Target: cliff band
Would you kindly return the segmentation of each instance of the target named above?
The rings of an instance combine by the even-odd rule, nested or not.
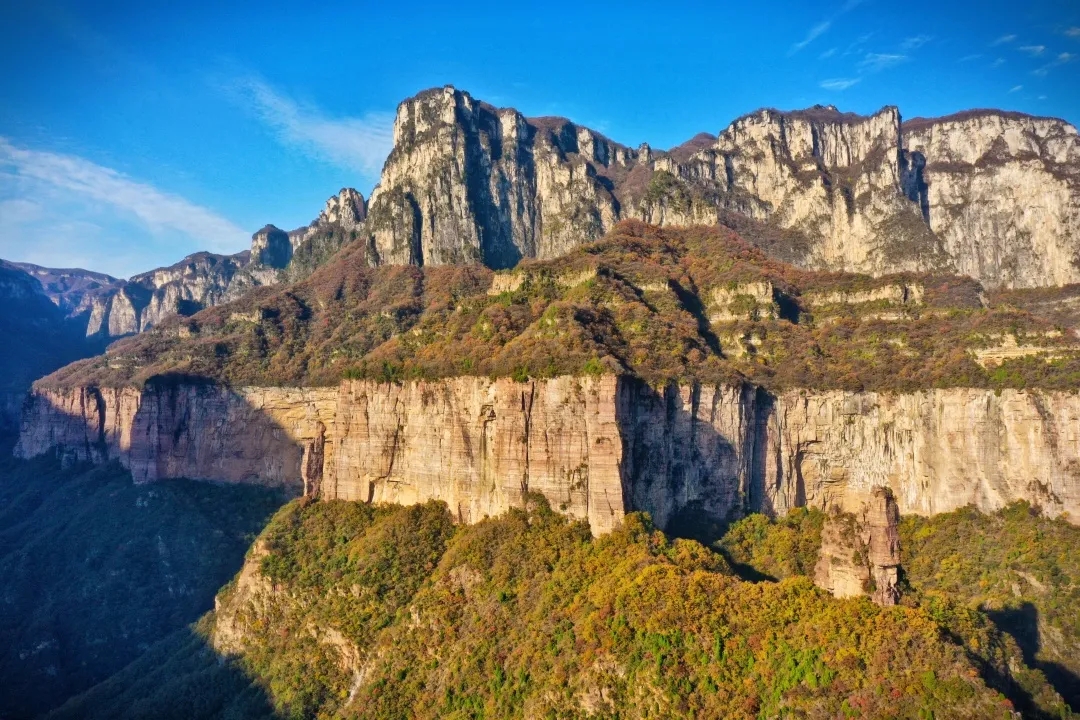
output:
[[[409,503],[443,499],[460,521],[471,522],[522,504],[524,492],[542,492],[556,509],[588,521],[596,534],[608,531],[627,511],[646,510],[664,528],[691,514],[722,520],[753,510],[779,514],[802,505],[859,511],[879,486],[891,488],[901,513],[933,514],[972,504],[987,512],[1023,498],[1051,513],[1080,517],[1080,395],[1045,391],[953,389],[904,394],[792,391],[772,395],[751,386],[671,385],[658,389],[633,378],[604,376],[520,382],[471,377],[397,384],[345,380],[338,388],[226,388],[218,385],[166,384],[135,388],[36,389],[27,401],[16,455],[27,458],[56,450],[69,459],[122,462],[140,483],[171,477],[276,484],[299,494],[306,485],[328,498]]]

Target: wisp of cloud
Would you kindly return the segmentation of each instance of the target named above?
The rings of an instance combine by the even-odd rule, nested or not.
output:
[[[42,189],[71,193],[82,202],[89,201],[133,217],[151,232],[177,231],[196,240],[207,249],[229,252],[245,245],[249,234],[230,221],[214,212],[176,195],[162,191],[149,184],[131,179],[113,169],[99,165],[80,157],[18,147],[0,136],[0,166],[33,196]]]
[[[835,79],[824,80],[820,83],[820,87],[827,90],[842,91],[848,89],[856,84],[861,80],[858,78],[839,78]]]
[[[365,179],[376,177],[393,144],[393,116],[389,113],[373,112],[358,118],[329,118],[319,108],[301,105],[261,80],[247,79],[240,83],[243,93],[253,102],[257,115],[264,123],[275,131],[283,143],[296,147],[318,158],[363,175]]]

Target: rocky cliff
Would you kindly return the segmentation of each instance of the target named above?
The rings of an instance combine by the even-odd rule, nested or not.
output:
[[[668,152],[626,147],[562,118],[527,118],[515,110],[495,108],[451,87],[426,91],[400,104],[395,125],[395,143],[370,204],[370,217],[365,226],[373,263],[432,264],[482,262],[493,268],[509,267],[522,258],[549,258],[604,234],[621,218],[640,218],[657,225],[714,224],[733,212],[797,234],[774,252],[805,267],[881,274],[902,271],[961,271],[991,286],[1037,286],[1080,281],[1080,270],[1072,263],[1080,248],[1077,220],[1080,203],[1080,143],[1075,128],[1062,121],[994,111],[905,123],[894,106],[866,118],[822,106],[795,112],[762,110],[736,120],[716,137],[703,134]]]
[[[351,380],[329,389],[244,388],[167,384],[138,389],[36,390],[27,405],[16,453],[24,458],[55,450],[69,457],[99,461],[118,457],[140,483],[174,476],[283,485],[298,493],[317,485],[325,498],[412,503],[439,498],[461,521],[474,521],[520,504],[524,492],[542,492],[556,509],[589,521],[595,532],[605,532],[629,510],[649,510],[661,527],[673,527],[686,510],[722,521],[753,509],[780,514],[801,505],[861,512],[882,486],[892,489],[900,513],[932,514],[971,504],[988,511],[1023,498],[1053,513],[1080,517],[1079,396],[1067,393],[1015,391],[945,390],[903,395],[796,391],[772,395],[749,387],[686,385],[657,389],[634,379],[605,376],[521,382],[475,378],[393,384]],[[316,446],[321,468],[309,467]]]
[[[1080,142],[1075,128],[1060,120],[993,111],[974,111],[934,120],[915,119],[902,125],[906,154],[914,166],[922,166],[920,185],[910,189],[918,193],[929,225],[943,243],[959,272],[979,279],[989,286],[1025,287],[1063,285],[1077,282],[1080,244]]]
[[[836,509],[828,515],[823,527],[821,549],[814,575],[815,583],[839,597],[852,597],[867,594],[879,605],[890,606],[897,604],[899,597],[899,568],[900,564],[899,511],[890,489],[878,486],[855,513],[844,513]]]
[[[123,280],[81,269],[51,269],[25,263],[7,263],[12,268],[21,270],[38,281],[41,290],[63,313],[66,318],[84,329],[85,336],[98,339],[114,338],[142,332],[175,315],[188,316],[208,307],[239,298],[252,288],[301,279],[326,260],[345,244],[355,239],[366,216],[366,204],[362,194],[346,187],[329,199],[317,218],[310,225],[287,233],[269,224],[253,235],[251,249],[230,256],[199,251],[170,266],[155,269]]]

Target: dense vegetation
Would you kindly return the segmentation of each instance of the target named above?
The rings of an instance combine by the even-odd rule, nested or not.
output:
[[[150,332],[114,344],[105,356],[77,363],[45,379],[45,384],[137,384],[164,374],[194,375],[235,384],[333,384],[347,376],[393,381],[470,374],[519,378],[603,372],[630,373],[655,382],[693,378],[709,382],[747,379],[773,389],[788,387],[901,390],[956,386],[1077,388],[1080,384],[1080,346],[1072,336],[1014,306],[982,307],[979,285],[964,278],[904,275],[875,279],[859,275],[806,272],[770,258],[726,227],[660,228],[625,221],[603,239],[555,260],[525,262],[510,273],[494,274],[481,266],[367,268],[363,248],[354,243],[302,282],[280,289],[260,288],[239,301],[166,322]],[[892,287],[922,288],[922,299],[847,302],[853,293]],[[980,363],[975,352],[1013,341],[1038,349],[1031,356]],[[753,283],[765,283],[765,297],[746,290]]]
[[[969,508],[930,517],[907,517],[901,525],[903,567],[909,583],[919,592],[939,592],[968,605],[985,610],[998,626],[1015,636],[1029,664],[1042,670],[1074,708],[1080,707],[1080,528],[1062,519],[1049,519],[1022,501],[995,513],[988,515]]]
[[[23,461],[12,459],[10,440],[0,446],[0,718],[31,717],[94,685],[128,664],[152,644],[192,622],[211,607],[214,594],[238,570],[247,546],[283,499],[266,489],[169,480],[149,486],[134,486],[130,474],[116,465],[63,468],[54,457]]]
[[[739,573],[750,579],[778,580],[796,576],[812,577],[818,560],[825,514],[817,509],[796,508],[783,518],[771,519],[763,514],[755,513],[733,524],[716,544],[716,548]]]
[[[1074,708],[1080,707],[1080,555],[1080,528],[1062,519],[1048,519],[1026,503],[1018,502],[990,515],[970,507],[930,517],[905,516],[900,527],[905,602],[943,607],[944,598],[987,615],[997,628],[1014,638],[1029,666],[1039,669]],[[813,573],[821,538],[821,512],[800,510],[775,521],[756,514],[735,523],[716,546],[746,576],[779,579]],[[951,609],[950,630],[955,632],[960,624],[959,608]]]
[[[1015,701],[1032,717],[1065,716],[1067,711],[1039,673],[1024,667],[1017,648],[978,613],[936,597],[921,605],[882,609],[865,600],[834,600],[803,577],[754,584],[734,576],[724,558],[694,541],[669,539],[636,514],[611,534],[593,540],[586,526],[552,512],[539,497],[529,507],[471,526],[453,526],[446,507],[436,503],[413,507],[294,501],[280,511],[249,556],[250,568],[220,593],[220,608],[185,635],[174,637],[103,685],[67,704],[55,718],[265,716],[269,703],[278,717],[451,718],[576,717],[1010,717]],[[814,526],[814,515],[806,514],[788,528]],[[208,649],[208,641],[232,658],[222,662]],[[196,701],[189,696],[196,683],[207,691]],[[986,683],[1013,693],[1007,698]]]

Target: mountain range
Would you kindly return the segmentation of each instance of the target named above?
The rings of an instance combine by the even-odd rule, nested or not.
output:
[[[477,703],[571,714],[616,711],[637,691],[627,677],[650,677],[642,698],[693,700],[729,712],[796,707],[808,712],[884,714],[889,704],[868,689],[888,681],[892,699],[984,716],[1018,707],[1032,717],[1068,716],[1080,642],[1070,624],[1068,572],[1044,558],[984,571],[1050,618],[974,616],[933,594],[947,582],[925,566],[945,564],[924,541],[935,531],[945,547],[970,547],[974,512],[1018,536],[1070,537],[1080,513],[1080,334],[1080,136],[1065,121],[991,110],[904,121],[895,106],[864,117],[821,106],[790,112],[761,109],[667,151],[628,147],[561,117],[528,118],[448,86],[421,92],[398,106],[393,146],[370,198],[344,187],[307,226],[288,232],[267,224],[238,255],[199,254],[128,279],[7,262],[0,265],[0,330],[14,340],[3,364],[3,429],[16,429],[14,472],[105,466],[110,483],[128,476],[137,488],[184,479],[270,487],[290,498],[200,624],[144,657],[178,672],[146,701],[149,669],[137,663],[69,706],[69,716],[115,715],[133,692],[146,716],[157,716],[200,677],[237,690],[204,696],[243,715],[234,702],[289,714],[403,712],[394,693],[464,718]],[[671,642],[683,667],[751,668],[742,647],[710,634],[706,650],[640,629],[668,602],[653,595],[629,621],[599,587],[625,582],[610,554],[634,556],[637,568],[693,579],[752,608],[743,577],[806,575],[837,599],[864,595],[896,613],[845,610],[837,620],[809,583],[784,580],[777,607],[797,606],[843,625],[841,655],[862,658],[857,686],[836,689],[830,664],[785,634],[795,665],[724,706],[713,679],[669,689]],[[583,632],[596,665],[539,672],[544,692],[501,646],[461,649],[440,607],[497,619],[528,642],[561,648],[571,632]],[[486,658],[483,690],[449,680],[416,643],[416,628],[432,627],[450,658]],[[541,596],[573,627],[507,619],[519,596],[523,606]],[[915,587],[901,564],[902,515],[918,551]],[[906,657],[921,681],[882,671],[881,654]],[[908,620],[919,631],[895,647],[862,623],[878,623],[892,638]],[[776,623],[750,612],[743,633],[754,638]],[[388,646],[418,653],[406,666],[385,663]],[[594,587],[561,577],[598,577],[592,563],[617,576]],[[788,563],[762,545],[797,544]],[[318,677],[302,678],[303,658],[314,658]],[[719,553],[662,534],[703,539]],[[564,698],[554,690],[567,676],[575,689]],[[46,640],[19,636],[24,650]]]

